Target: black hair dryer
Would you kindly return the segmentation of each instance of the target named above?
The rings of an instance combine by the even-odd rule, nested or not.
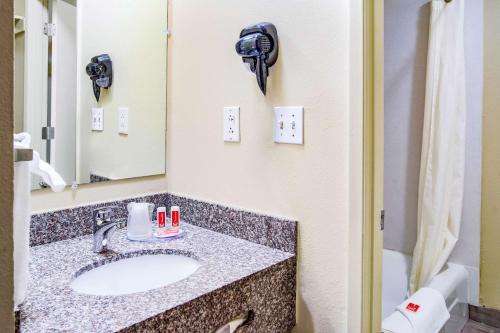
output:
[[[263,22],[244,28],[240,34],[240,38],[236,44],[236,52],[243,57],[243,62],[248,64],[252,72],[256,74],[258,85],[265,96],[266,94],[266,86],[267,78],[269,75],[269,68],[276,63],[278,56],[278,37],[276,27],[271,23]]]
[[[101,88],[108,89],[112,84],[113,73],[112,66],[112,62],[110,56],[107,54],[102,54],[92,58],[90,63],[86,67],[86,71],[92,81],[93,89],[94,94],[97,101],[99,101],[100,94]]]

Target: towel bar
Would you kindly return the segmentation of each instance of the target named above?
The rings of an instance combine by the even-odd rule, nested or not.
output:
[[[14,151],[14,162],[16,162],[31,161],[33,158],[33,149],[29,148],[15,148]]]

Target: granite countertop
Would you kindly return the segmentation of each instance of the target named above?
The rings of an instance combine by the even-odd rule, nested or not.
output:
[[[20,309],[20,332],[115,332],[126,328],[218,289],[291,258],[295,254],[282,251],[184,223],[185,236],[179,239],[152,243],[132,242],[126,239],[125,230],[118,230],[113,236],[110,243],[111,251],[106,254],[96,254],[92,252],[92,235],[84,236],[43,245],[32,247],[30,268],[31,276],[26,300]],[[106,262],[137,255],[139,253],[177,253],[195,257],[202,266],[188,278],[165,287],[144,292],[118,296],[97,296],[80,294],[72,290],[69,285],[77,272],[81,272]]]

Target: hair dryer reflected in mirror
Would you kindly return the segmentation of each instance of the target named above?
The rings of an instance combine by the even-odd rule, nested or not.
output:
[[[278,57],[278,37],[276,27],[271,23],[264,22],[244,28],[240,34],[240,38],[236,44],[236,50],[239,55],[243,57],[243,62],[249,65],[251,71],[256,74],[258,85],[265,96],[266,94],[266,88],[267,78],[269,75],[269,68],[275,64]]]
[[[89,76],[92,81],[94,95],[97,101],[99,101],[101,88],[108,89],[112,84],[113,71],[112,70],[112,62],[110,56],[107,54],[103,54],[91,58],[91,62],[86,67],[86,72]]]

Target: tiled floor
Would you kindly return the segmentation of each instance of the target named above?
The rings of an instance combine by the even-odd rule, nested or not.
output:
[[[500,333],[500,328],[497,328],[490,326],[477,322],[470,320],[468,322],[462,331],[462,333]]]

